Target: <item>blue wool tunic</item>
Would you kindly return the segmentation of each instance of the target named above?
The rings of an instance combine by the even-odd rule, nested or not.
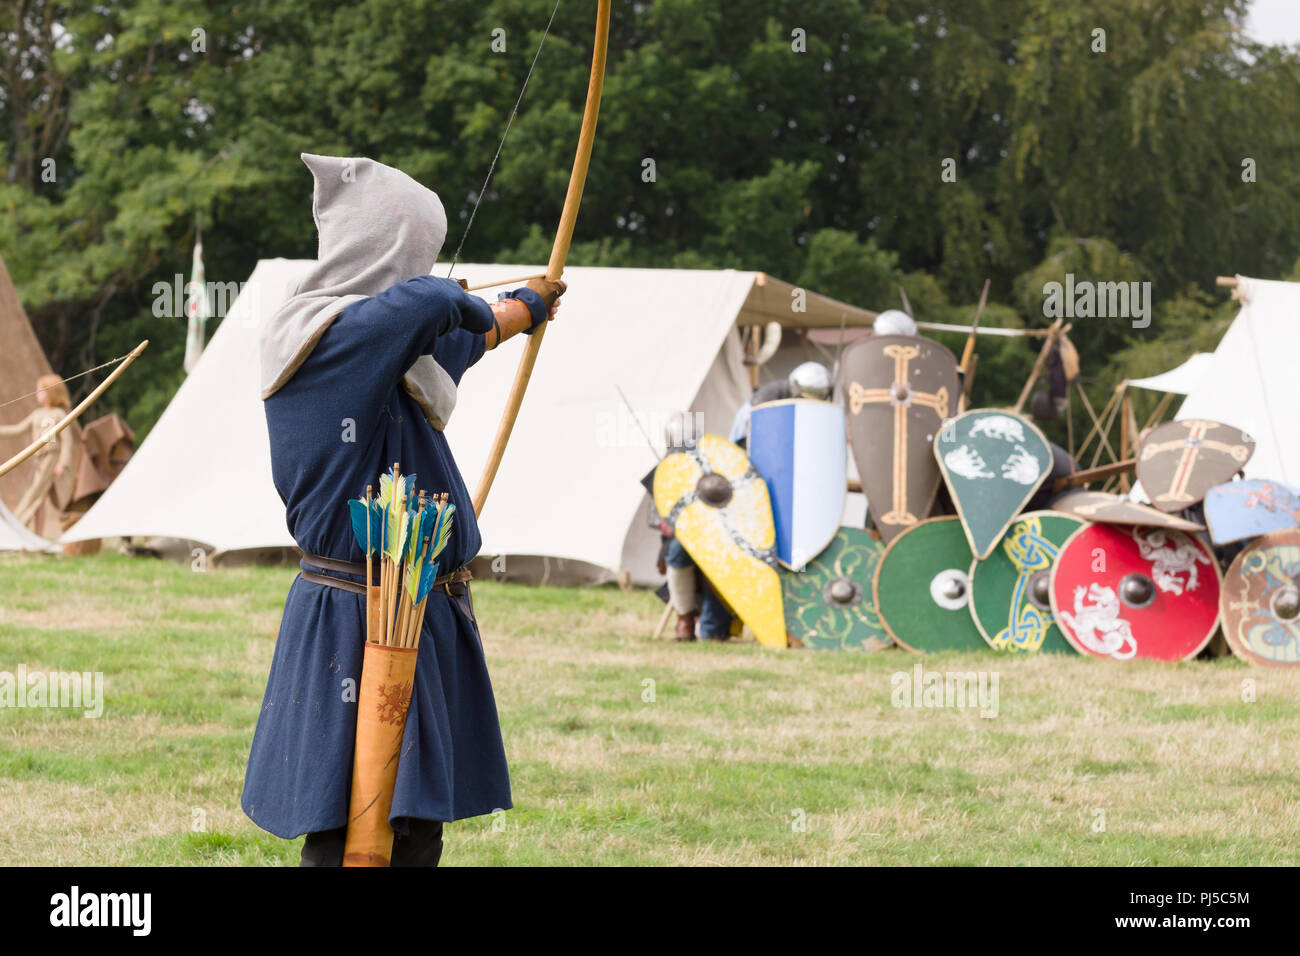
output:
[[[352,562],[364,560],[351,529],[347,498],[361,496],[394,461],[415,478],[415,487],[432,493],[449,492],[456,509],[449,545],[440,557],[440,574],[459,568],[476,554],[481,543],[472,504],[444,435],[432,428],[400,380],[419,355],[430,354],[455,381],[484,354],[484,336],[459,327],[491,325],[490,307],[449,280],[424,276],[395,285],[380,295],[351,305],[340,314],[290,381],[265,401],[275,486],[285,503],[289,530],[305,553]],[[296,578],[289,590],[247,770],[241,806],[261,828],[284,838],[340,827],[347,823],[356,716],[355,693],[345,695],[345,680],[360,682],[365,624],[364,596]],[[390,820],[397,832],[405,831],[404,817],[447,822],[513,806],[500,727],[479,633],[469,604],[435,590],[428,601]]]

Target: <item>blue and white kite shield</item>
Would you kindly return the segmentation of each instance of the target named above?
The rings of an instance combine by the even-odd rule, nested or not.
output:
[[[754,408],[750,415],[748,449],[751,462],[768,484],[775,522],[777,559],[792,570],[800,570],[826,547],[840,526],[847,488],[847,439],[845,413],[841,406],[811,399],[792,399],[764,404]]]

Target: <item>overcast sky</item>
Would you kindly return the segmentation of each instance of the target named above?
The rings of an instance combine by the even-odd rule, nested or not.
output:
[[[1249,27],[1249,31],[1254,38],[1263,42],[1284,43],[1291,44],[1300,43],[1300,0],[1254,0]]]

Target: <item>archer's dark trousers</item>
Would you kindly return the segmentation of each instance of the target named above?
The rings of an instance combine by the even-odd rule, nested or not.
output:
[[[408,819],[408,834],[395,836],[391,867],[437,867],[443,848],[443,823],[416,819]],[[346,826],[335,829],[307,834],[302,853],[300,867],[340,867],[343,861],[346,833]]]

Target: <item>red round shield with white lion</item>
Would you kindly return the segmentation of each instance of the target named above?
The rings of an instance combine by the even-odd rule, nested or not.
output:
[[[1062,547],[1051,578],[1051,607],[1067,640],[1082,654],[1119,660],[1144,659],[1175,661],[1192,658],[1210,641],[1218,621],[1221,572],[1210,548],[1196,536],[1169,528],[1091,524],[1074,533]]]

